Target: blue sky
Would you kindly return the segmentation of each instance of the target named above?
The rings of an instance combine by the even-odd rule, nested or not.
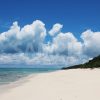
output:
[[[57,22],[62,24],[64,25],[63,30],[65,32],[69,31],[74,33],[75,35],[75,36],[79,37],[80,33],[87,29],[91,29],[95,31],[99,31],[100,29],[100,1],[98,0],[0,0],[0,32],[2,32],[8,29],[9,26],[11,26],[12,22],[17,21],[19,22],[20,26],[24,26],[26,24],[30,23],[35,20],[38,19],[43,21],[46,25],[47,29],[49,29],[51,28],[53,24],[57,23]]]
[[[94,57],[98,55],[100,55],[100,1],[98,0],[0,0],[0,64],[23,64],[42,65],[40,64],[47,65],[64,65],[68,66],[83,63]]]

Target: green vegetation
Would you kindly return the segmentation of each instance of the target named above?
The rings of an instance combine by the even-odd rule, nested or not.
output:
[[[92,68],[90,69],[96,68],[100,68],[100,56],[98,56],[94,58],[88,62],[84,64],[77,65],[68,67],[64,67],[61,69],[70,69],[83,68]]]

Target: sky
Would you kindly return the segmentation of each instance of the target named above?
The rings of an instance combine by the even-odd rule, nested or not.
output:
[[[41,61],[43,65],[64,65],[68,66],[86,62],[87,61],[92,58],[100,54],[99,48],[100,49],[99,43],[100,45],[100,19],[100,1],[98,0],[1,0],[0,3],[0,47],[1,45],[0,52],[0,64],[10,64],[15,63],[13,64],[23,63],[37,65],[35,64],[41,65]],[[62,60],[60,59],[58,58],[62,58]]]
[[[100,1],[98,0],[1,0],[0,3],[0,23],[0,30],[1,32],[8,29],[12,22],[17,21],[18,21],[21,26],[23,26],[26,24],[33,22],[33,21],[38,19],[43,21],[46,25],[47,29],[51,28],[53,24],[58,23],[60,23],[64,25],[63,31],[66,32],[67,30],[67,32],[71,31],[72,32],[78,37],[80,34],[82,32],[87,29],[91,29],[95,31],[99,31],[100,27],[100,19],[99,21],[100,15]]]

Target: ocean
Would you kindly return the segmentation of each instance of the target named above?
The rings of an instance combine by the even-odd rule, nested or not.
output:
[[[18,80],[31,74],[41,73],[54,71],[59,69],[51,68],[0,68],[0,85],[8,84],[12,82],[14,82]]]

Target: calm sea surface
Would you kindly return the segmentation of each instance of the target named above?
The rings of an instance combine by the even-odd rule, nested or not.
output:
[[[8,84],[15,81],[21,79],[19,78],[25,77],[31,74],[40,73],[54,71],[59,69],[49,68],[0,68],[0,85],[4,84]]]

